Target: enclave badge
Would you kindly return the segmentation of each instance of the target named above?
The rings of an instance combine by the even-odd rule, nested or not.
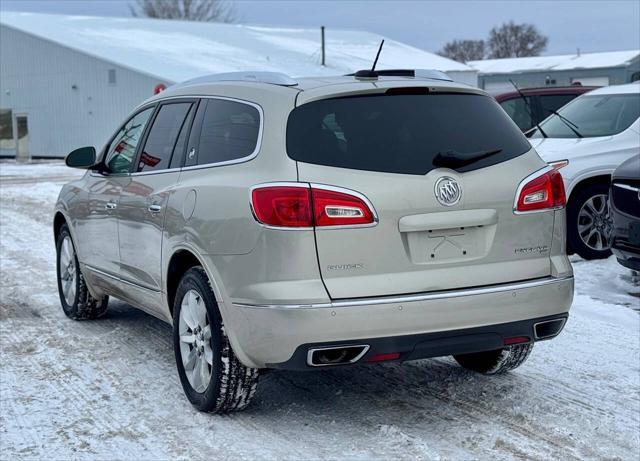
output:
[[[461,187],[455,179],[451,177],[445,176],[440,178],[436,181],[434,190],[436,198],[441,205],[446,206],[452,206],[456,204],[460,201],[462,193]]]

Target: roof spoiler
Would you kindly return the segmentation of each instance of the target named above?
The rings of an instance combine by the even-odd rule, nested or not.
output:
[[[179,84],[180,85],[188,85],[215,82],[228,81],[239,81],[272,84],[282,86],[295,86],[299,83],[284,73],[263,71],[240,71],[207,75],[188,80]]]
[[[357,78],[376,78],[386,76],[403,77],[422,78],[445,81],[454,81],[444,72],[433,69],[391,69],[389,70],[360,70],[351,74],[347,74],[347,76],[353,76]]]

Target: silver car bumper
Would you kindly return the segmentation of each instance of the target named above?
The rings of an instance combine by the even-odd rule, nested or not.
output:
[[[335,301],[328,303],[308,305],[263,305],[233,304],[232,311],[234,336],[232,342],[237,354],[246,365],[260,368],[287,362],[299,347],[308,344],[317,344],[367,339],[396,337],[463,330],[566,314],[572,302],[574,281],[572,276],[561,278],[550,277],[521,282],[474,288],[411,295]]]

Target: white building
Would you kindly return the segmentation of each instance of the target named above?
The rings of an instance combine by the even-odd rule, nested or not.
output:
[[[587,86],[602,86],[629,83],[640,79],[640,50],[603,52],[591,53],[579,53],[572,55],[565,55],[496,59],[473,61],[466,63],[479,71],[479,87],[491,92],[512,91],[514,86],[509,82],[510,78],[520,87],[566,86],[578,83]]]
[[[258,27],[239,25],[132,18],[94,17],[4,12],[0,13],[0,156],[29,155],[36,157],[62,156],[78,146],[101,144],[110,135],[133,107],[153,94],[155,86],[166,85],[207,74],[243,70],[279,71],[294,76],[343,74],[370,67],[382,37],[373,33],[327,29],[326,34],[326,66],[321,66],[320,29]],[[378,64],[379,69],[404,68],[432,68],[447,72],[454,80],[477,86],[477,72],[469,67],[446,58],[386,38]]]

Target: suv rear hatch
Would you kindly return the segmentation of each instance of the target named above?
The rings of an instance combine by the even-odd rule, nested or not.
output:
[[[332,299],[339,299],[416,293],[497,284],[550,276],[550,251],[555,213],[514,214],[514,201],[518,186],[524,178],[546,166],[517,127],[491,97],[471,91],[467,93],[430,87],[380,89],[373,86],[363,93],[301,102],[290,114],[287,129],[287,154],[298,163],[299,181],[317,185],[330,185],[358,192],[368,199],[377,217],[377,225],[359,226],[317,227],[315,231],[319,265],[323,281]]]

